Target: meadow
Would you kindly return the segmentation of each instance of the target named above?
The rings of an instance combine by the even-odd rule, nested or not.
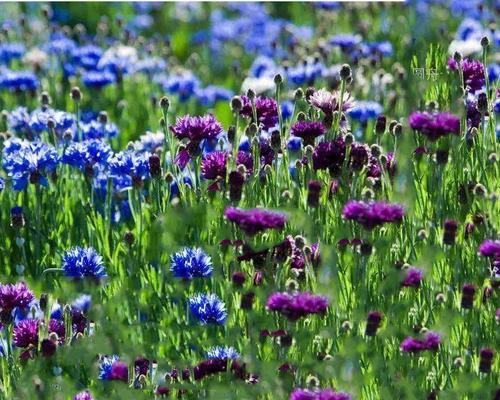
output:
[[[261,400],[500,399],[500,265],[498,157],[500,90],[498,10],[492,2],[444,0],[397,3],[174,3],[2,3],[0,17],[0,372],[0,399],[94,400],[111,399],[257,399]]]

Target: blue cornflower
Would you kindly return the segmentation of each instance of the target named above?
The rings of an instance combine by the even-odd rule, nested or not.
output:
[[[82,75],[82,81],[86,87],[100,89],[108,85],[116,82],[116,77],[112,72],[106,71],[88,71]]]
[[[139,153],[132,150],[125,150],[114,155],[109,161],[110,170],[111,174],[116,176],[125,175],[131,177],[134,183],[139,183],[144,179],[149,178],[149,153]]]
[[[256,78],[270,76],[268,77],[273,77],[276,73],[281,72],[280,70],[272,58],[262,55],[255,58],[251,66],[249,71],[249,75]]]
[[[240,357],[239,353],[237,352],[235,348],[231,347],[224,346],[215,346],[208,350],[206,354],[208,359],[236,359]]]
[[[75,120],[74,116],[72,114],[62,111],[54,110],[49,108],[47,109],[36,109],[31,113],[29,125],[30,129],[34,132],[38,134],[44,131],[48,130],[47,124],[50,118],[55,124],[55,130],[58,135],[62,136],[65,131],[73,127]]]
[[[283,120],[287,120],[292,117],[292,116],[294,109],[294,104],[292,101],[286,100],[281,103],[281,112]]]
[[[52,306],[51,311],[50,318],[52,319],[61,320],[63,317],[63,309],[60,303],[56,301]]]
[[[50,54],[61,56],[67,55],[71,54],[76,47],[75,41],[67,37],[60,33],[56,33],[51,36],[51,40],[43,45],[43,50]]]
[[[165,71],[167,65],[165,61],[159,57],[149,57],[138,61],[135,67],[137,72],[139,72],[151,75]]]
[[[0,191],[2,191],[5,187],[5,183],[4,179],[0,177]]]
[[[3,166],[6,171],[8,176],[13,180],[13,187],[16,191],[25,189],[29,182],[35,184],[40,184],[47,187],[48,182],[45,176],[54,171],[58,164],[59,160],[57,152],[52,146],[39,142],[23,142],[16,144],[17,149],[12,150],[11,148],[4,149]]]
[[[322,76],[325,67],[322,63],[318,62],[310,62],[303,64],[299,64],[295,66],[288,68],[286,72],[287,80],[292,83],[296,85],[304,85],[302,84],[312,85],[315,79]]]
[[[63,163],[76,167],[90,175],[93,176],[94,168],[96,164],[106,165],[108,160],[111,155],[111,147],[104,141],[96,139],[92,139],[81,142],[72,142],[65,150],[62,159]]]
[[[35,91],[39,85],[38,79],[34,73],[29,71],[18,71],[2,70],[0,73],[0,89],[7,89],[11,91]]]
[[[165,141],[165,137],[162,132],[158,132],[154,133],[154,132],[147,131],[146,133],[140,136],[138,141],[135,142],[135,149],[139,152],[145,152],[154,153],[157,149],[162,147]]]
[[[116,355],[112,355],[114,356],[104,356],[100,362],[99,367],[99,379],[102,380],[109,380],[111,376],[112,368],[112,367],[114,363],[119,361],[119,357]]]
[[[196,294],[188,300],[189,307],[192,314],[199,320],[202,325],[209,324],[217,324],[222,325],[225,323],[227,316],[225,305],[215,294]]]
[[[102,56],[103,52],[101,48],[94,45],[86,45],[73,49],[72,54],[72,62],[77,66],[85,68],[83,69],[91,70],[96,69],[98,63]]]
[[[97,66],[98,70],[107,70],[115,74],[127,74],[135,72],[135,67],[138,60],[137,51],[134,47],[122,45],[116,45],[107,49],[102,56]]]
[[[352,118],[359,121],[364,123],[371,119],[375,119],[378,115],[382,113],[383,109],[382,105],[377,102],[373,101],[357,101],[352,108],[348,111],[348,115]]]
[[[20,106],[10,112],[7,119],[9,130],[21,136],[26,135],[30,132],[29,121],[30,123],[30,115],[26,107]]]
[[[195,92],[200,86],[200,82],[198,78],[190,71],[185,72],[171,75],[162,81],[160,83],[165,91],[178,95],[181,102],[185,102],[191,98],[195,93]]]
[[[211,277],[213,270],[211,258],[200,248],[183,248],[182,250],[172,255],[171,256],[171,270],[177,278],[190,279],[200,277]]]
[[[88,311],[91,305],[91,295],[85,294],[83,294],[73,301],[72,306],[71,304],[72,309],[84,312]]]
[[[115,124],[110,122],[104,123],[100,122],[96,120],[92,120],[86,123],[82,123],[80,127],[82,136],[85,139],[92,139],[113,138],[117,136],[119,132],[118,128]]]
[[[96,250],[90,247],[84,248],[78,246],[70,249],[71,250],[66,251],[62,259],[62,268],[66,277],[81,278],[89,277],[94,278],[103,278],[107,276],[105,266],[104,266],[102,257],[96,252]]]
[[[343,49],[347,49],[352,48],[361,42],[361,38],[359,35],[345,34],[338,34],[334,36],[333,36],[329,39],[329,43],[334,46],[338,46],[342,48]]]
[[[292,152],[297,152],[301,149],[302,145],[302,138],[295,136],[290,136],[290,138],[287,143],[287,149]]]
[[[2,43],[0,46],[0,63],[9,64],[11,60],[16,59],[20,59],[24,54],[26,49],[24,45],[20,43]]]
[[[210,85],[202,89],[196,89],[195,94],[197,98],[201,105],[206,106],[213,106],[216,102],[221,101],[229,101],[233,97],[234,93],[230,90],[223,87],[212,85]]]

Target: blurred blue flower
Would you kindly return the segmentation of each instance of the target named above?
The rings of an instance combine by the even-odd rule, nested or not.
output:
[[[22,91],[34,91],[38,88],[39,84],[38,79],[34,73],[30,71],[13,71],[5,69],[1,70],[0,68],[0,89],[6,89],[17,92]]]
[[[365,123],[369,120],[374,119],[380,114],[382,113],[383,109],[382,105],[377,102],[373,101],[356,101],[353,107],[348,111],[348,115],[352,118],[361,122]]]
[[[82,76],[82,81],[86,87],[98,89],[102,89],[104,87],[108,85],[116,82],[116,76],[112,73],[108,71],[104,70],[105,71],[91,71],[85,72]]]
[[[16,59],[20,59],[24,54],[26,50],[25,46],[20,43],[0,43],[0,63],[8,65],[10,61]]]
[[[114,356],[104,356],[100,362],[99,367],[99,379],[102,380],[109,380],[111,376],[112,367],[115,362],[119,361],[119,357],[116,355],[112,355]]]
[[[110,122],[104,123],[98,121],[94,119],[87,123],[81,123],[80,126],[82,137],[84,139],[110,139],[115,137],[119,134],[118,128],[115,124]],[[75,131],[75,139],[77,139],[76,129]]]
[[[200,248],[188,248],[186,247],[171,256],[171,267],[170,269],[173,273],[175,277],[186,279],[190,279],[202,277],[211,277],[213,270],[211,258]]]
[[[227,316],[225,305],[215,294],[196,294],[188,300],[189,307],[191,312],[203,325],[208,324],[215,324],[222,325],[225,323]]]
[[[240,357],[239,353],[237,352],[235,348],[231,347],[223,346],[225,347],[219,346],[215,346],[208,350],[207,351],[207,358],[210,359],[236,359]]]
[[[75,309],[79,311],[86,312],[90,309],[91,303],[91,295],[85,294],[83,294],[73,301],[72,305],[72,309]]]

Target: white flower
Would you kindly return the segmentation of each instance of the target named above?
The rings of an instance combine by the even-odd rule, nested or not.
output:
[[[467,57],[482,51],[482,47],[479,40],[473,39],[463,41],[461,40],[454,40],[450,43],[449,47],[448,52],[451,55],[458,51],[460,53],[465,57]]]
[[[23,59],[25,63],[29,64],[33,66],[44,66],[44,65],[48,60],[48,54],[38,48],[34,48],[25,54]]]
[[[250,89],[254,90],[256,94],[260,94],[264,93],[268,91],[275,90],[275,86],[274,79],[270,77],[265,77],[255,78],[247,77],[242,84],[242,92],[245,93]]]

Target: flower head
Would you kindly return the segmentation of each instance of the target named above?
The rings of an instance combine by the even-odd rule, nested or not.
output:
[[[182,117],[177,118],[176,124],[170,127],[170,129],[175,136],[179,139],[187,139],[191,142],[199,144],[203,140],[216,139],[222,132],[222,127],[213,115],[209,114],[204,116],[191,116],[187,115]]]
[[[208,350],[207,351],[207,358],[212,359],[236,359],[240,357],[240,356],[237,351],[233,347],[229,347],[215,346]]]
[[[74,400],[94,400],[94,399],[89,391],[86,390],[86,391],[81,392],[75,395],[73,399]]]
[[[39,339],[38,335],[39,321],[35,319],[26,319],[21,321],[14,327],[13,332],[13,342],[16,347],[25,348],[32,346],[37,347]]]
[[[15,308],[19,308],[24,309],[28,307],[35,297],[24,282],[13,284],[0,285],[0,313],[2,320],[8,319],[12,312]]]
[[[315,295],[308,292],[301,292],[292,294],[288,293],[279,293],[279,292],[271,295],[268,299],[267,304],[267,308],[273,311],[277,311],[284,315],[289,319],[293,321],[297,320],[310,314],[321,314],[325,312],[328,306],[328,301],[326,297]]]
[[[255,107],[258,121],[253,121],[256,123],[261,125],[266,130],[275,127],[278,122],[278,107],[275,99],[264,97],[259,96],[255,98]],[[241,96],[243,106],[240,112],[241,115],[253,119],[253,109],[251,101],[247,96]]]
[[[208,324],[215,324],[222,325],[225,323],[227,316],[225,305],[215,294],[196,294],[188,300],[189,307],[191,312],[203,325]]]
[[[486,240],[481,243],[481,244],[479,248],[479,254],[483,256],[483,257],[500,258],[500,240]]]
[[[104,356],[100,362],[99,369],[99,379],[104,380],[118,380],[126,382],[128,381],[128,368],[126,364],[120,361],[118,356],[114,355],[112,356]]]
[[[453,134],[458,135],[460,132],[460,119],[455,115],[448,113],[439,113],[415,112],[409,116],[409,121],[411,128],[418,131],[432,141],[435,141],[448,134]]]
[[[340,91],[335,91],[331,92],[325,89],[320,89],[313,94],[309,99],[309,101],[313,106],[322,111],[326,114],[329,115],[335,111],[339,111],[340,101]],[[344,92],[342,104],[342,111],[345,112],[350,110],[353,106],[353,104],[350,100],[350,95],[348,92]]]
[[[269,229],[279,229],[283,228],[287,219],[286,215],[279,213],[263,209],[257,209],[245,210],[233,207],[227,207],[224,212],[224,214],[228,220],[234,223],[249,235],[254,235],[259,232]]]
[[[437,333],[432,331],[428,331],[425,335],[423,339],[421,339],[410,337],[405,338],[401,344],[400,349],[404,352],[415,353],[420,352],[426,350],[434,350],[438,348],[441,340],[441,336]]]
[[[316,147],[313,153],[313,170],[322,170],[329,169],[334,175],[338,175],[340,172],[345,159],[346,150],[346,146],[343,138],[340,136],[333,141],[324,141],[319,143]]]
[[[404,215],[404,208],[398,204],[391,204],[383,202],[378,202],[350,201],[344,206],[343,213],[344,218],[357,221],[359,223],[365,228],[370,230],[385,223],[391,223],[400,222]]]
[[[411,267],[406,271],[405,277],[402,283],[402,286],[407,287],[414,287],[418,288],[420,285],[423,278],[423,271],[417,268]]]
[[[357,101],[351,110],[349,110],[348,114],[350,117],[363,123],[365,123],[369,120],[375,119],[378,115],[382,113],[383,109],[382,105],[380,103],[373,101]]]
[[[191,279],[199,277],[211,277],[213,270],[211,258],[200,248],[188,248],[186,247],[171,256],[171,270],[174,274],[177,277],[185,279]]]
[[[310,145],[314,145],[315,138],[325,134],[326,130],[324,126],[321,122],[317,121],[297,121],[291,128],[291,135],[302,138],[303,142],[305,146]]]
[[[104,266],[102,257],[91,247],[83,248],[78,246],[72,248],[65,253],[62,259],[62,268],[66,277],[80,278],[79,279],[88,277],[100,279],[107,276],[105,266]]]
[[[201,176],[206,179],[213,180],[219,178],[225,178],[226,174],[226,168],[228,156],[228,153],[224,151],[214,151],[205,156],[201,164]]]

